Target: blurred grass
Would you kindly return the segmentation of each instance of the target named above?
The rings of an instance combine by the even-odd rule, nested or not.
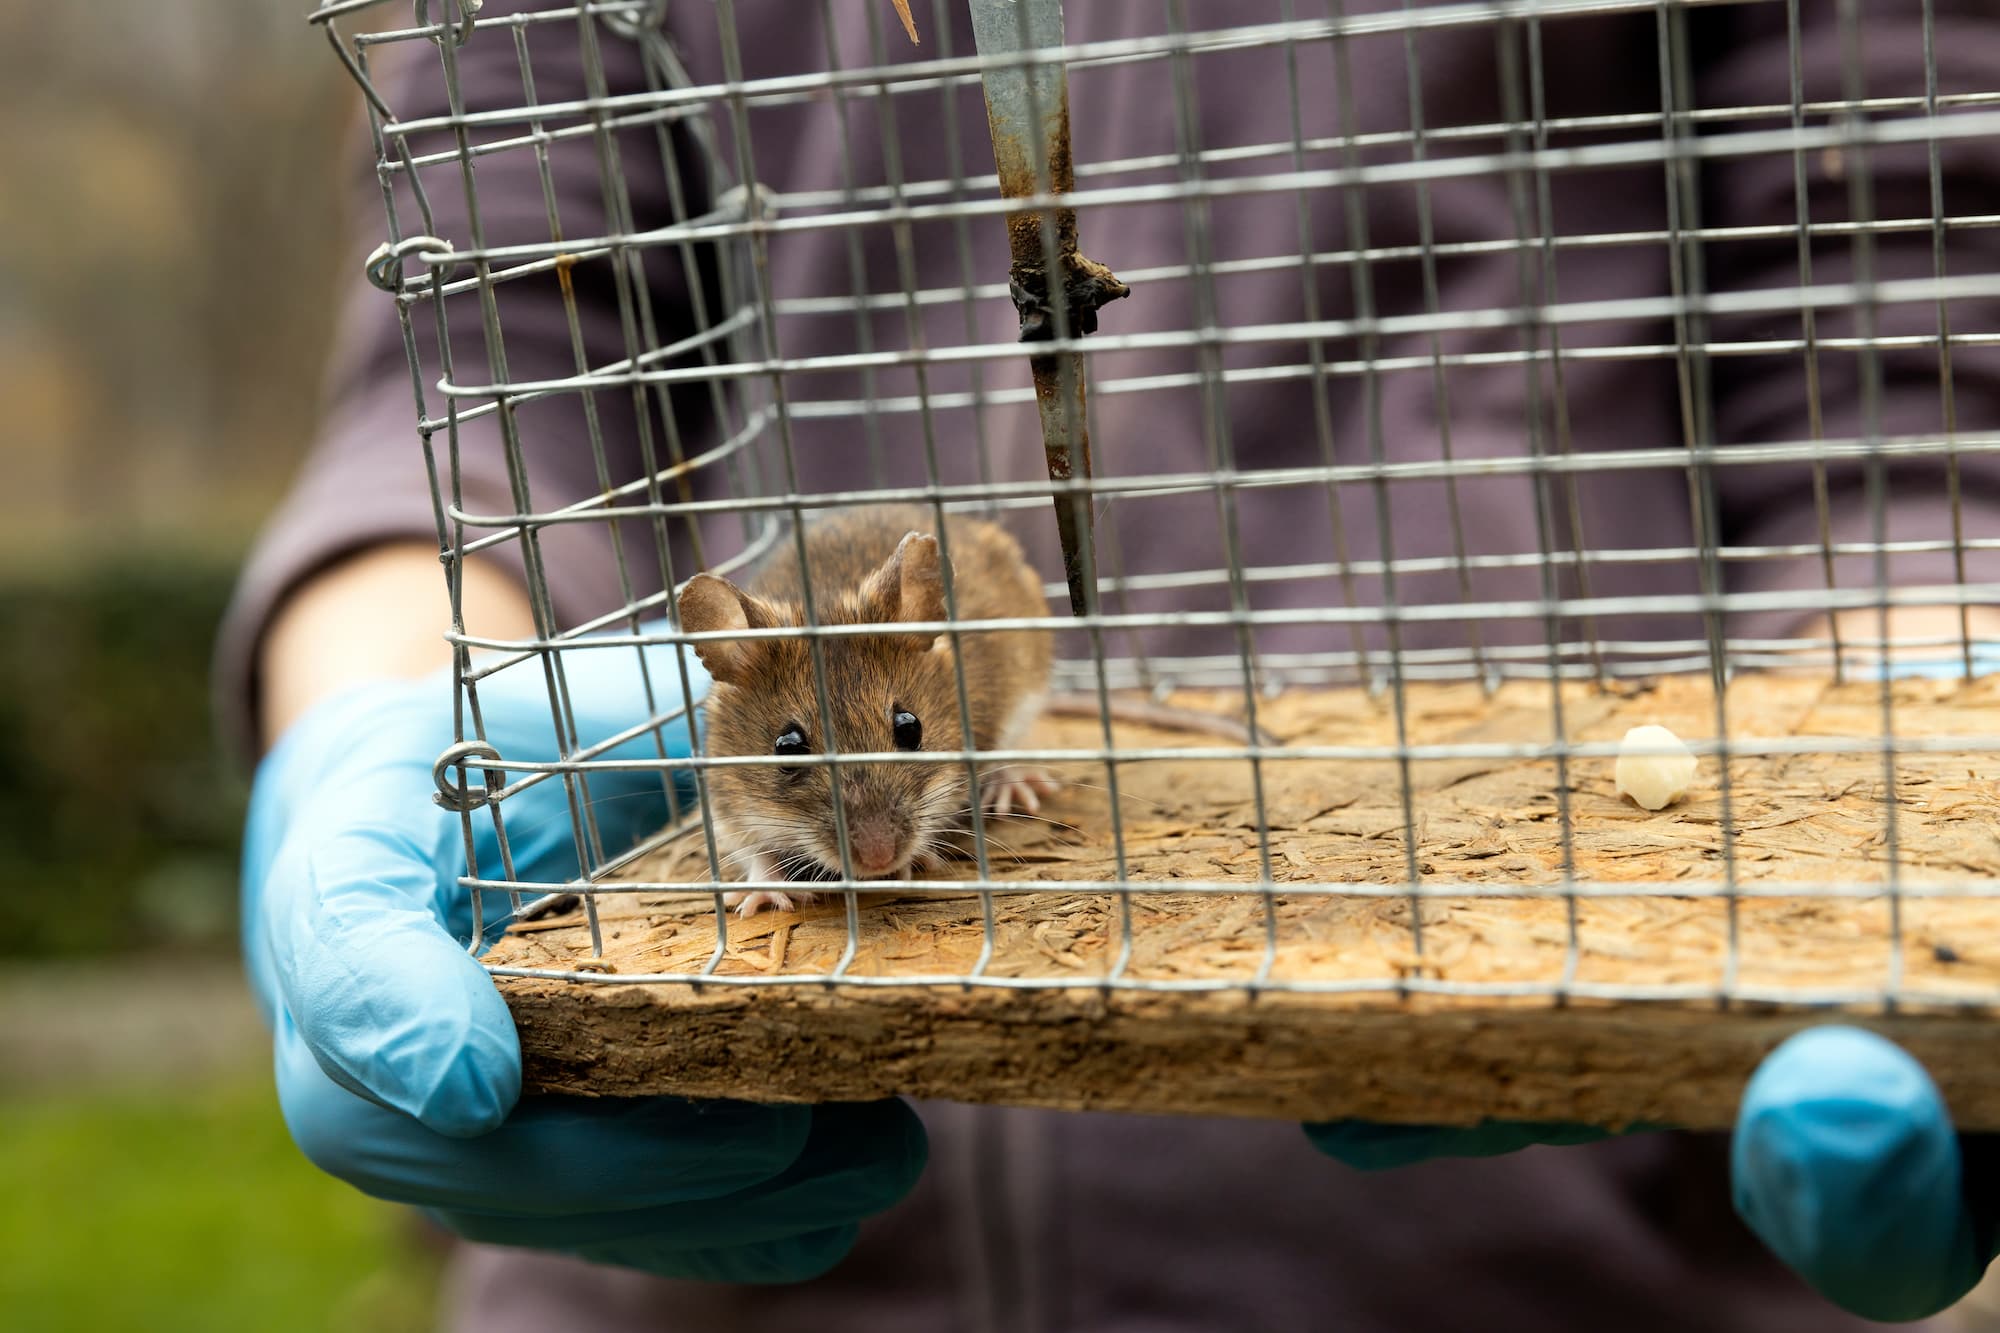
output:
[[[324,1176],[303,1159],[286,1134],[268,1078],[245,1074],[200,1087],[0,1097],[0,1317],[0,1325],[28,1333],[58,1330],[138,1329],[216,1333],[365,1328],[374,1333],[415,1333],[430,1326],[437,1262],[409,1215]]]

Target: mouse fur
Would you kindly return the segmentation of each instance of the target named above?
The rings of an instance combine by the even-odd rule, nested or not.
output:
[[[822,639],[831,735],[819,708],[809,642],[803,638],[711,640],[692,645],[714,681],[706,706],[705,748],[708,755],[776,755],[781,740],[810,754],[898,751],[897,713],[908,713],[919,723],[916,751],[957,751],[964,745],[951,635],[894,631],[896,624],[946,620],[944,552],[959,622],[1047,616],[1043,584],[1010,534],[989,521],[951,514],[939,543],[933,510],[917,506],[870,506],[808,519],[803,530],[816,618],[824,625],[883,625],[884,633]],[[743,879],[808,882],[841,877],[831,775],[824,764],[712,767],[706,773],[720,853]],[[840,785],[854,873],[861,878],[906,877],[940,852],[969,816],[972,789],[963,759],[933,763],[842,763]],[[964,632],[961,644],[973,750],[1016,748],[1032,725],[1048,692],[1053,645],[1045,630]],[[692,632],[803,626],[805,586],[794,533],[787,531],[741,585],[706,573],[690,580],[679,596],[682,628]],[[981,790],[989,810],[1032,809],[1052,785],[1043,773],[981,766]],[[811,896],[803,890],[729,895],[745,914]]]

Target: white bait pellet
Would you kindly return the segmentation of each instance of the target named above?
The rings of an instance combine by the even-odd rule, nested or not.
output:
[[[1616,790],[1647,810],[1659,810],[1682,797],[1692,783],[1697,767],[1696,757],[1675,734],[1663,726],[1649,724],[1632,728],[1624,735],[1615,768]]]

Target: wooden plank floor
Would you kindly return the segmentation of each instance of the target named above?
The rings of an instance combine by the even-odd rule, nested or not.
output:
[[[508,976],[500,981],[520,1025],[533,1088],[826,1101],[902,1094],[1079,1108],[1460,1122],[1488,1116],[1727,1125],[1743,1080],[1770,1045],[1829,1011],[1792,1005],[1397,993],[1396,979],[1583,987],[1692,986],[1715,991],[1729,975],[1729,910],[1724,899],[1660,894],[1579,898],[1572,909],[1562,897],[1427,897],[1417,952],[1406,898],[1296,892],[1298,885],[1403,884],[1409,861],[1395,764],[1284,758],[1262,764],[1275,893],[1173,893],[1173,882],[1257,882],[1260,864],[1248,761],[1185,756],[1118,767],[1131,896],[1131,979],[1248,984],[1268,961],[1272,989],[1216,993],[1107,991],[1101,983],[1121,950],[1119,898],[1108,893],[998,893],[991,977],[1062,981],[1062,988],[618,985],[615,978],[700,970],[715,949],[712,898],[705,893],[604,898],[606,985]],[[1883,759],[1874,753],[1733,758],[1730,850],[1742,885],[1885,884],[1889,865]],[[2000,899],[1902,898],[1902,986],[1932,1002],[1847,1012],[1907,1042],[1934,1071],[1966,1127],[1999,1128]],[[1565,854],[1553,762],[1462,758],[1412,763],[1418,873],[1427,884],[1542,888],[1560,883]],[[1711,886],[1723,882],[1723,815],[1712,757],[1685,802],[1651,814],[1616,796],[1609,757],[1569,764],[1570,853],[1580,882]],[[1880,893],[1851,899],[1790,895],[1739,899],[1734,984],[1776,997],[1810,987],[1880,993],[1892,976],[1891,902]],[[2000,877],[2000,808],[1986,753],[1973,744],[1898,758],[1895,809],[1902,885]],[[972,968],[984,941],[978,895],[863,894],[854,976],[955,976]],[[1057,822],[1009,821],[995,832],[994,873],[1012,882],[1113,880],[1108,794],[1101,764],[1058,765],[1070,785],[1042,812]],[[1727,700],[1732,740],[1877,736],[1881,723],[1879,686],[1760,676],[1738,681]],[[1409,739],[1418,745],[1545,741],[1553,734],[1547,684],[1510,684],[1489,698],[1471,684],[1411,685]],[[839,898],[734,924],[720,974],[745,977],[829,972],[848,942]],[[1565,686],[1564,731],[1574,741],[1616,741],[1629,726],[1658,721],[1690,741],[1715,734],[1715,705],[1704,681],[1674,679],[1615,693]],[[1287,746],[1393,744],[1389,699],[1348,689],[1289,693],[1262,707],[1260,722]],[[1969,683],[1897,682],[1898,737],[2000,737],[2000,678]],[[496,966],[565,970],[591,960],[580,914],[518,927],[487,955]],[[634,879],[706,881],[698,835],[657,854]],[[1049,718],[1033,744],[1094,749],[1096,722]],[[1118,724],[1117,746],[1203,747],[1224,742]],[[1364,993],[1287,993],[1285,983],[1383,982]],[[1228,697],[1187,694],[1176,704],[1227,711]],[[938,877],[972,878],[969,860]]]

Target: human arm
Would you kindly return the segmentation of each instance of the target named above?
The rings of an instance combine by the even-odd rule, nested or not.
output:
[[[261,677],[265,683],[259,745],[267,749],[317,702],[365,682],[420,678],[450,664],[450,646],[439,630],[445,587],[436,549],[405,540],[361,551],[303,584],[276,608],[261,647]],[[527,597],[518,583],[491,562],[470,561],[464,570],[461,595],[468,634],[524,640],[534,635]]]

